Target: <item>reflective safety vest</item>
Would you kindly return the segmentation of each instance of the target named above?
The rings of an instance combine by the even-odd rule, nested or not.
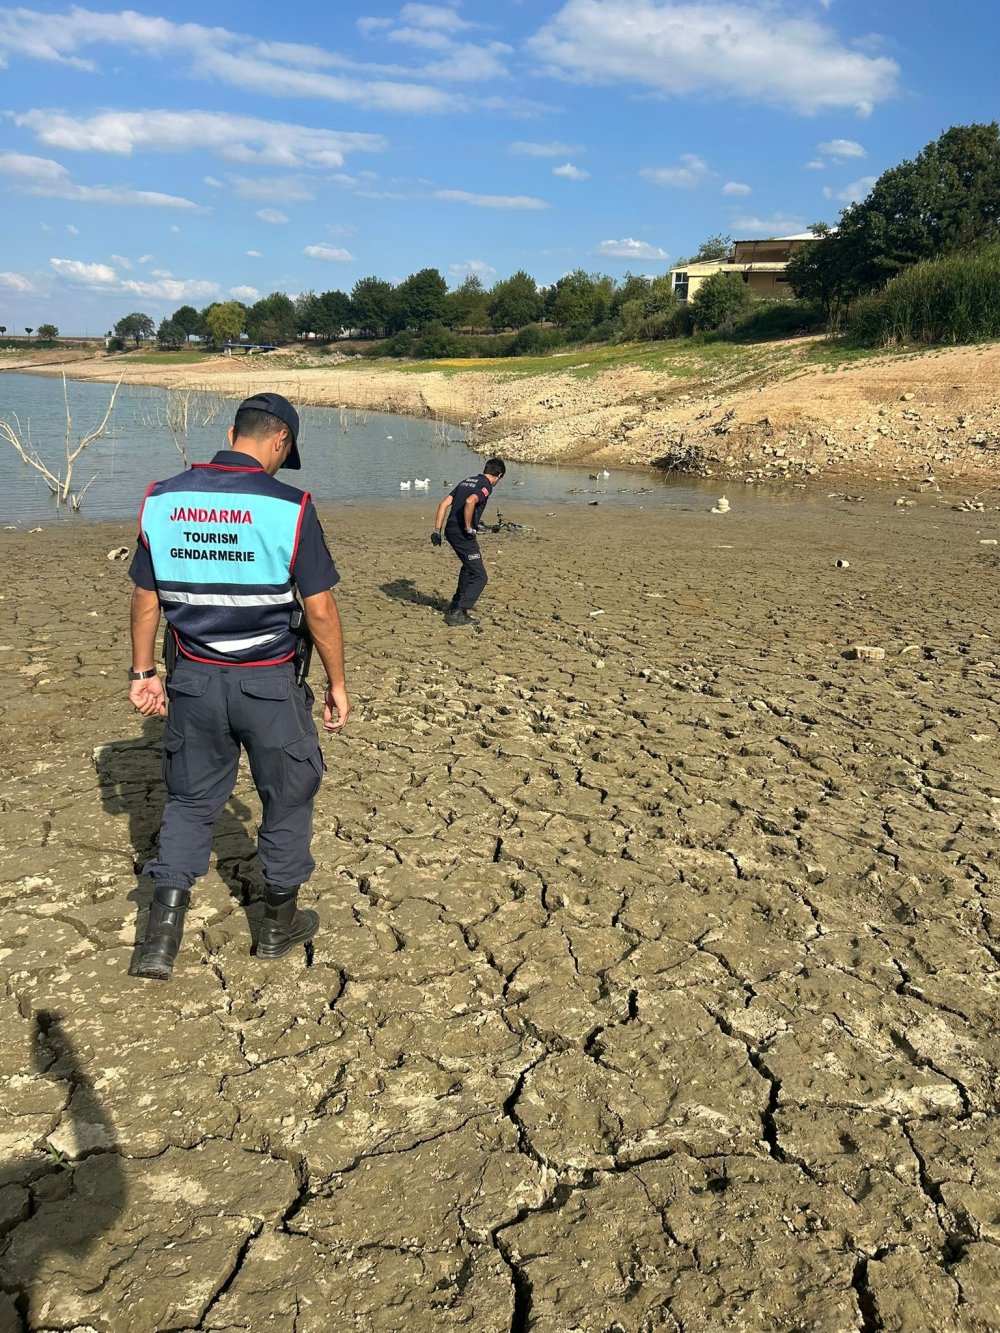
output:
[[[149,488],[139,516],[140,537],[149,551],[161,607],[177,639],[179,651],[194,660],[231,665],[273,666],[292,659],[297,641],[288,624],[295,602],[292,574],[303,514],[310,495],[276,480],[262,468],[212,463],[200,465]]]

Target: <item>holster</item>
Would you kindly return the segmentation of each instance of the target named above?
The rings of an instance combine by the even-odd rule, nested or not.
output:
[[[166,684],[169,684],[177,659],[177,639],[168,623],[165,630],[162,648],[162,656],[164,664]]]

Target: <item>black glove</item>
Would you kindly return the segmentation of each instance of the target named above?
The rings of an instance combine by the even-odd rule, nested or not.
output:
[[[434,530],[431,534],[430,539],[432,546],[439,547],[442,543],[442,537],[439,530]]]

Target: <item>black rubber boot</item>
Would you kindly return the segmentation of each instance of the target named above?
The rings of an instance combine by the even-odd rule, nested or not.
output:
[[[175,959],[182,940],[185,914],[190,902],[190,890],[186,888],[157,886],[151,906],[145,936],[134,975],[168,982],[171,978]]]
[[[304,944],[314,936],[319,926],[319,917],[315,911],[297,908],[298,889],[280,890],[265,888],[265,909],[257,945],[256,954],[257,958],[276,959],[283,957],[297,944]]]

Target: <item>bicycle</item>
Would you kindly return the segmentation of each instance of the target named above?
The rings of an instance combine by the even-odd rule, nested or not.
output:
[[[501,511],[498,508],[495,523],[481,525],[478,531],[480,535],[487,533],[493,534],[506,533],[521,535],[531,534],[535,531],[533,527],[504,519]]]

